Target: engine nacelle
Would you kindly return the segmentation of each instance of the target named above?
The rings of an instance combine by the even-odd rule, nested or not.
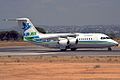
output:
[[[61,45],[68,45],[68,41],[69,43],[68,39],[64,38],[60,38],[58,43]]]
[[[78,43],[78,39],[77,39],[73,37],[68,37],[69,43],[69,45],[76,45]]]
[[[60,49],[66,49],[66,47],[67,47],[69,43],[68,39],[64,38],[59,38],[59,40],[58,44],[60,45]]]
[[[72,48],[76,48],[77,42],[78,44],[78,39],[77,39],[73,37],[68,37],[66,38],[59,38],[59,40],[58,44],[60,45],[60,49]]]

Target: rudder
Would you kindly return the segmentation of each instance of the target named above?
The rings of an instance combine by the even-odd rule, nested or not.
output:
[[[31,22],[28,18],[17,18],[16,20],[18,21],[18,25],[23,29],[23,37],[24,41],[33,41],[38,38],[40,38],[39,35],[40,34]],[[41,32],[41,34],[42,34],[42,33]]]

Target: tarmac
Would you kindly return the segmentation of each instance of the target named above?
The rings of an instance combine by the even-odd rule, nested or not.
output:
[[[21,47],[23,46],[19,47],[15,46],[17,47],[4,47],[0,48],[0,56],[13,55],[36,55],[51,56],[120,56],[120,48],[118,47],[116,47],[112,48],[112,51],[107,51],[107,48],[101,49],[97,48],[99,49],[95,48],[91,48],[87,49],[81,48],[83,49],[78,49],[75,51],[71,51],[69,50],[62,52],[58,49],[54,49],[41,47]]]

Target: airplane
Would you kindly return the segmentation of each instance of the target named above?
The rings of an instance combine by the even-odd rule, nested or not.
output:
[[[75,51],[78,48],[108,48],[108,51],[111,51],[112,49],[111,47],[120,45],[118,43],[118,42],[115,41],[105,34],[99,33],[60,33],[44,34],[37,31],[37,30],[32,23],[30,19],[26,18],[16,18],[15,20],[17,21],[19,26],[22,28],[23,32],[23,40],[29,42],[33,43],[37,45],[41,45],[47,47],[54,48],[58,48],[62,51],[66,51],[67,49],[71,49],[71,51]]]

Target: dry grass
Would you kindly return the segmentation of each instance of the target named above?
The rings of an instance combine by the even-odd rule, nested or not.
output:
[[[72,63],[120,63],[120,56],[37,56],[39,55],[35,56],[11,56],[7,55],[9,56],[0,56],[0,62],[45,62],[49,63],[47,62],[52,63],[56,62],[60,63],[64,62],[65,63],[69,63],[67,62]]]
[[[41,63],[37,62],[35,63],[29,62],[31,63],[22,62],[18,63],[14,62],[8,63],[1,63],[0,61],[0,79],[3,80],[120,80],[120,64],[114,63]]]

